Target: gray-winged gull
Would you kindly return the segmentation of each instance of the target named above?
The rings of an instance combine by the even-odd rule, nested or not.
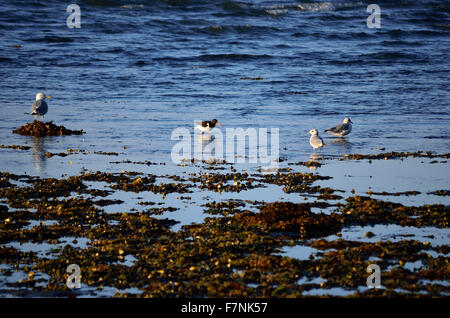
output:
[[[341,137],[348,135],[352,130],[352,122],[350,118],[346,117],[343,121],[344,122],[334,127],[330,128],[324,131],[336,136]]]
[[[46,95],[43,93],[39,93],[36,95],[36,99],[31,108],[31,115],[35,115],[35,120],[37,120],[37,116],[41,116],[44,117],[48,110],[48,106],[45,100],[45,98],[49,98],[50,99],[51,97]]]
[[[318,133],[317,129],[312,129],[308,132],[311,134],[310,140],[310,144],[313,148],[315,152],[316,149],[319,149],[325,145],[322,138],[318,135]]]

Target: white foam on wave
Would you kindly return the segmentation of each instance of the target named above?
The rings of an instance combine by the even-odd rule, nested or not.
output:
[[[144,5],[142,4],[138,4],[134,5],[123,5],[119,7],[122,9],[133,9],[144,8]]]
[[[334,11],[338,9],[357,7],[361,7],[364,5],[363,2],[359,1],[360,2],[324,2],[302,3],[298,3],[293,6],[298,10],[303,11],[319,12],[323,12]]]
[[[361,7],[364,5],[362,1],[354,2],[333,2],[328,1],[324,2],[320,2],[304,3],[299,2],[289,3],[283,3],[267,4],[257,7],[264,9],[267,14],[274,15],[280,15],[288,13],[288,9],[295,9],[300,11],[319,12],[325,12],[334,11],[340,9],[357,7]]]

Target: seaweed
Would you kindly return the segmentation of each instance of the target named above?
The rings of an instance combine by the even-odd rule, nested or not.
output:
[[[34,122],[26,124],[27,125],[22,126],[17,129],[13,130],[13,133],[22,135],[27,136],[32,136],[41,137],[50,136],[73,135],[81,135],[84,133],[83,130],[72,130],[68,129],[63,126],[58,126],[49,121],[45,123],[40,121],[35,120]]]

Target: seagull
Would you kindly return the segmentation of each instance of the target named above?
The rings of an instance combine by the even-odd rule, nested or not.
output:
[[[36,95],[36,99],[31,108],[31,115],[35,115],[35,120],[37,120],[37,117],[40,116],[44,117],[48,110],[48,106],[45,100],[45,98],[46,98],[50,99],[51,97],[46,95],[43,93],[39,93]]]
[[[311,134],[310,140],[310,144],[313,148],[314,153],[316,149],[319,149],[319,153],[320,152],[320,148],[324,146],[326,144],[322,141],[324,140],[318,135],[318,133],[317,129],[312,129],[308,132]]]
[[[329,129],[325,130],[325,132],[327,132],[335,136],[342,137],[348,135],[352,130],[352,122],[350,118],[346,117],[341,124],[338,125]]]
[[[212,119],[214,120],[208,121],[197,122],[195,128],[193,129],[197,129],[201,131],[202,133],[207,132],[209,133],[211,129],[213,129],[217,123],[218,128],[222,126],[218,123],[217,119]]]

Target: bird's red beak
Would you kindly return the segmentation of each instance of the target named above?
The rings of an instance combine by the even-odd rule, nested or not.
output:
[[[220,128],[221,126],[217,121],[216,123]]]

